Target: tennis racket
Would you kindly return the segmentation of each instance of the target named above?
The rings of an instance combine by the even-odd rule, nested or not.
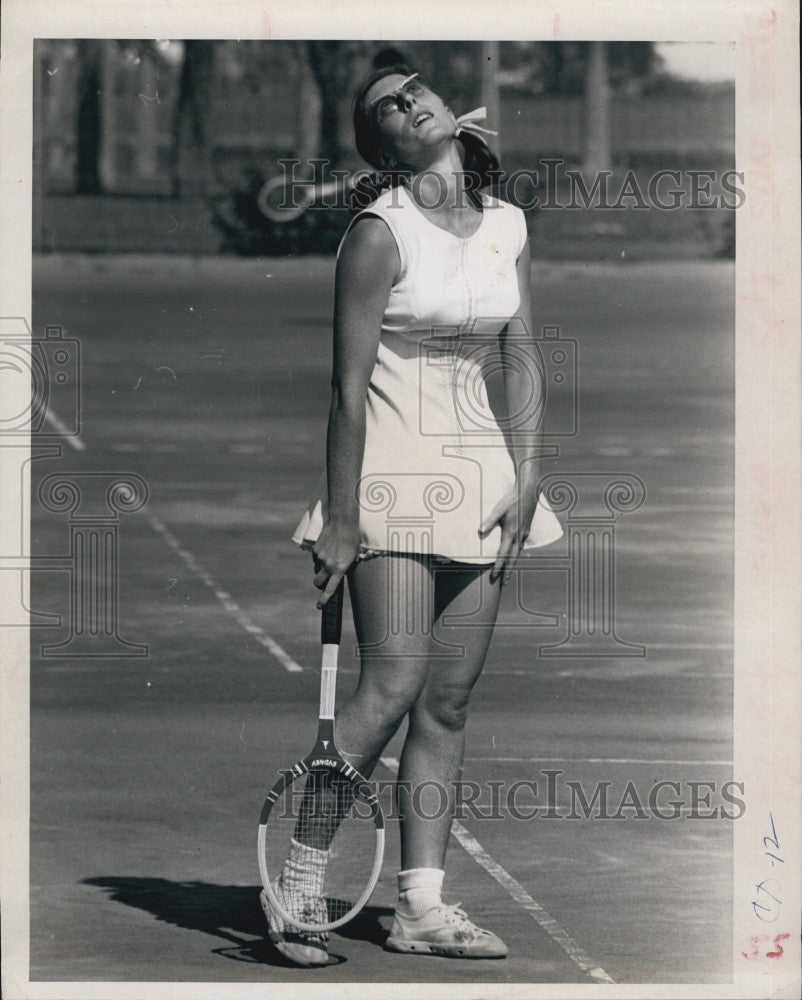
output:
[[[284,939],[274,926],[283,920],[290,930],[312,933],[316,938],[352,919],[367,902],[379,877],[384,849],[384,816],[372,787],[339,753],[335,740],[334,714],[338,654],[342,623],[343,581],[323,608],[321,625],[322,659],[320,706],[317,739],[311,752],[280,776],[268,795],[261,812],[258,835],[258,859],[272,939],[285,954],[295,957],[280,944]]]
[[[257,195],[257,205],[264,216],[277,223],[287,223],[300,217],[314,203],[333,194],[339,195],[355,186],[356,180],[353,176],[316,185],[311,181],[303,182],[282,176],[275,176],[264,183]]]

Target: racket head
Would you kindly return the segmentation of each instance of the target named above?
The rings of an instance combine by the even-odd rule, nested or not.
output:
[[[279,223],[287,223],[299,218],[307,209],[314,199],[311,185],[301,184],[297,182],[293,183],[292,178],[280,175],[270,179],[263,184],[257,195],[257,205],[264,216],[274,222]]]
[[[324,932],[343,925],[355,916],[367,902],[378,880],[383,858],[385,833],[384,818],[378,799],[369,783],[350,765],[336,755],[324,757],[317,752],[281,775],[266,799],[261,812],[258,835],[258,858],[261,881],[270,905],[288,924],[303,931]],[[293,892],[325,900],[325,908],[293,908],[275,887],[290,858],[291,849],[296,857],[299,849],[293,843],[314,849],[313,856],[323,863],[319,881],[306,881],[296,872],[293,878]]]
[[[345,207],[344,199],[346,192],[355,187],[357,180],[354,176],[322,183],[313,183],[308,179],[301,181],[283,176],[276,176],[264,182],[257,195],[257,205],[264,216],[277,223],[288,223],[300,217],[313,203],[326,207],[325,199],[333,196],[337,197],[336,207]]]

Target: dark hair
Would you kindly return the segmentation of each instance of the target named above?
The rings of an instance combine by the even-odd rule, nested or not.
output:
[[[395,47],[390,46],[381,49],[374,55],[373,62],[374,69],[380,69],[392,65],[404,64],[405,60],[403,54]]]
[[[356,148],[360,155],[373,167],[378,168],[377,156],[380,151],[380,147],[373,126],[373,121],[366,103],[367,94],[376,82],[390,75],[401,75],[405,77],[411,76],[415,71],[403,63],[395,63],[391,65],[386,65],[371,73],[359,88],[353,102],[353,122]]]
[[[378,155],[381,150],[374,128],[374,123],[365,100],[368,92],[375,83],[389,75],[411,76],[415,71],[403,62],[381,67],[367,77],[358,90],[353,103],[353,122],[356,148],[360,155],[372,166],[377,168],[374,174],[360,179],[349,198],[349,209],[354,214],[364,209],[385,190],[400,183],[403,172],[395,170],[388,171],[381,168],[378,161]],[[501,176],[498,159],[483,140],[474,134],[462,131],[458,137],[464,148],[463,166],[466,173],[470,175],[469,191],[476,191],[498,182]]]

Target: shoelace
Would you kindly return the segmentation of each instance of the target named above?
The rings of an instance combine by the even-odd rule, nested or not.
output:
[[[481,929],[475,926],[465,911],[459,908],[463,905],[459,902],[454,904],[442,904],[445,911],[445,922],[457,925],[462,925],[464,929],[469,929],[475,933],[482,933]]]

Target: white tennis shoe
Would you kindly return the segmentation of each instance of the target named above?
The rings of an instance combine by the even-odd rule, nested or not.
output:
[[[303,930],[289,923],[271,904],[263,889],[260,893],[260,903],[267,919],[270,939],[279,952],[297,964],[305,966],[328,965],[331,961],[328,952],[328,934],[324,932]],[[306,923],[324,923],[328,920],[326,901],[322,897],[305,894],[287,887],[281,876],[271,884],[274,893],[284,908],[297,919]]]
[[[389,950],[401,952],[427,954],[459,958],[504,958],[508,952],[506,945],[496,935],[473,924],[464,911],[459,908],[460,904],[448,905],[440,903],[417,917],[403,915],[396,911],[390,933],[385,946]]]

